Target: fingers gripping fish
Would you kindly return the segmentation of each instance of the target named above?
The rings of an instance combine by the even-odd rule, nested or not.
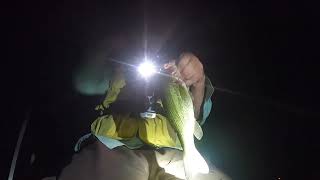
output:
[[[196,173],[209,173],[209,167],[204,159],[195,147],[193,135],[195,131],[199,131],[201,128],[194,118],[194,110],[193,105],[192,98],[186,85],[180,78],[179,72],[174,71],[173,78],[164,84],[164,90],[162,100],[163,105],[166,112],[167,117],[171,125],[175,130],[177,134],[183,149],[183,157],[185,173],[187,180],[191,179]],[[203,135],[197,136],[195,132],[196,137],[199,139]],[[176,68],[174,64],[174,68]]]

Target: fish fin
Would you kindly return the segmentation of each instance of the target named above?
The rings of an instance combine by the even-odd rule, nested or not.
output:
[[[204,159],[195,147],[194,145],[193,148],[191,148],[188,150],[184,152],[183,160],[186,180],[190,180],[191,179],[198,173],[206,174],[209,173],[209,167],[205,160]]]
[[[194,132],[194,136],[199,140],[201,140],[203,136],[203,132],[201,127],[199,123],[196,121],[195,120]]]

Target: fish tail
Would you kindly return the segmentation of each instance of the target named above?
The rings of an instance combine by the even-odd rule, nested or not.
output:
[[[185,175],[187,180],[193,179],[191,178],[198,173],[202,173],[205,174],[209,173],[209,168],[205,160],[198,151],[194,145],[194,144],[184,152],[184,156],[183,156]]]

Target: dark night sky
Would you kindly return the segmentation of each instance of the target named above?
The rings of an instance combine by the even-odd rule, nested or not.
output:
[[[86,50],[94,48],[102,37],[111,36],[115,32],[126,30],[136,37],[142,36],[144,19],[150,24],[149,34],[155,34],[163,19],[177,18],[172,35],[163,47],[163,53],[177,54],[183,51],[192,51],[202,59],[207,74],[217,87],[230,89],[236,93],[223,92],[216,89],[214,96],[214,108],[204,127],[205,135],[204,140],[199,143],[199,148],[216,166],[221,168],[234,179],[293,179],[320,179],[317,167],[319,161],[318,154],[320,147],[318,141],[319,99],[318,75],[320,30],[317,3],[309,1],[277,1],[237,2],[233,1],[187,2],[179,3],[138,1],[134,3],[116,2],[101,2],[73,1],[66,2],[50,1],[13,1],[5,3],[1,15],[4,19],[1,24],[2,40],[3,47],[1,73],[3,81],[4,108],[5,112],[1,122],[4,134],[0,148],[4,157],[1,164],[1,179],[7,178],[11,160],[21,124],[24,118],[27,107],[32,107],[31,119],[23,143],[22,152],[19,158],[16,176],[21,179],[28,177],[38,178],[53,175],[71,158],[73,145],[79,137],[89,130],[90,121],[95,117],[94,106],[102,97],[81,95],[73,89],[72,76],[75,69],[83,61]],[[33,151],[37,156],[32,168],[27,164]]]

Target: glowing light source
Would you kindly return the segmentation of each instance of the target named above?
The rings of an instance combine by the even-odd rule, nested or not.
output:
[[[148,61],[144,61],[143,63],[139,65],[138,70],[139,73],[141,73],[139,74],[145,78],[147,78],[151,76],[156,73],[156,69],[155,65],[152,62]]]

